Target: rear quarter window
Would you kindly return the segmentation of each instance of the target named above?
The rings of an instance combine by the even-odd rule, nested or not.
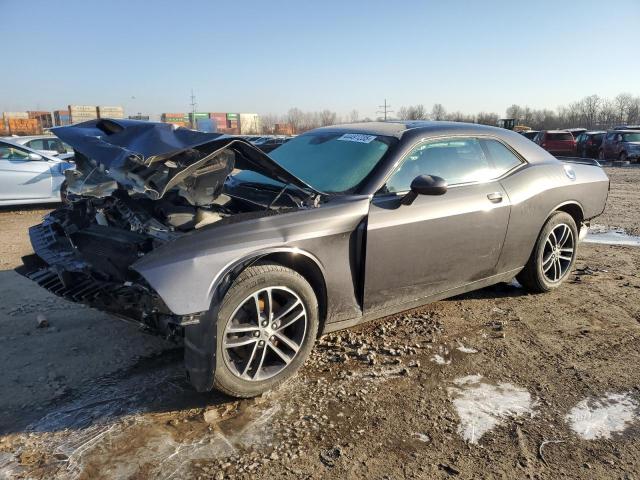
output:
[[[491,139],[485,139],[483,142],[494,165],[494,178],[501,176],[522,163],[521,159],[514,154],[511,150],[499,141]]]

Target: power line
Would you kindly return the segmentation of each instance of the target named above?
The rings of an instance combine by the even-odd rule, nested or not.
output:
[[[193,89],[191,89],[191,94],[190,96],[191,102],[190,104],[192,108],[191,127],[192,129],[196,129],[196,115],[197,104],[195,100],[195,96],[193,92]]]
[[[386,122],[387,118],[387,114],[389,113],[393,113],[394,111],[390,109],[392,105],[387,104],[387,101],[385,97],[383,106],[382,104],[377,107],[383,109],[381,110],[376,111],[377,114],[382,113]]]

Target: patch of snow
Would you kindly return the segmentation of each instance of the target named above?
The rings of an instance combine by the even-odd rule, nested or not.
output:
[[[565,420],[569,423],[571,428],[577,435],[586,440],[593,440],[601,438],[610,439],[614,433],[621,433],[637,420],[640,406],[628,393],[618,394],[609,393],[604,397],[597,399],[589,398],[581,401],[566,415]]]
[[[585,239],[583,241],[587,243],[592,243],[612,245],[640,246],[640,236],[635,236],[627,234],[623,228],[611,228],[603,225],[595,224],[590,227],[590,228]]]
[[[429,443],[431,439],[430,438],[428,435],[422,433],[416,432],[412,435],[416,438],[422,442],[427,443]]]
[[[478,350],[473,348],[464,346],[461,342],[458,342],[458,346],[456,349],[461,352],[463,353],[472,354],[478,353]]]
[[[438,354],[435,354],[431,359],[432,362],[434,362],[439,365],[447,365],[451,364],[451,359],[446,359],[442,356]]]
[[[494,385],[482,381],[483,377],[479,375],[470,375],[454,380],[455,387],[448,388],[448,392],[453,398],[453,404],[460,420],[457,431],[468,443],[477,444],[483,435],[507,419],[527,414],[532,416],[535,405],[528,391],[520,387],[507,383],[501,383]]]

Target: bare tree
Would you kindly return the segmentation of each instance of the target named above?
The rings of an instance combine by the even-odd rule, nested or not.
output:
[[[522,107],[516,104],[512,104],[511,106],[507,108],[506,113],[506,117],[508,118],[512,118],[516,120],[517,124],[521,117],[523,112]]]
[[[320,122],[322,126],[326,126],[333,125],[336,123],[336,117],[337,117],[336,113],[326,109],[320,113]]]
[[[398,116],[401,120],[405,120],[409,119],[410,111],[409,113],[409,108],[402,106],[398,111]]]
[[[497,113],[492,113],[480,112],[477,116],[477,123],[487,125],[489,125],[496,126],[499,118]]]
[[[587,128],[593,127],[596,123],[598,116],[602,100],[598,95],[592,95],[585,98],[580,102],[579,101],[583,116],[583,120]],[[571,122],[575,124],[577,123]]]
[[[261,116],[261,120],[262,132],[260,133],[267,134],[273,134],[275,130],[276,123],[279,123],[278,116],[272,114],[269,114]]]
[[[629,109],[632,105],[634,99],[632,95],[628,93],[621,93],[615,97],[614,102],[615,107],[617,115],[616,122],[624,123],[628,122],[628,117]]]
[[[347,118],[349,123],[354,123],[358,121],[359,117],[358,111],[354,109],[350,112],[349,113]]]
[[[438,103],[433,105],[431,113],[431,119],[437,121],[444,120],[446,116],[446,111],[443,105]]]
[[[303,126],[304,118],[304,113],[298,108],[294,107],[289,110],[287,114],[287,121],[292,127],[294,133],[298,133]]]

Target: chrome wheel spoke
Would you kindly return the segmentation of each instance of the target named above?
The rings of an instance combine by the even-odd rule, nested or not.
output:
[[[258,348],[258,343],[256,342],[253,347],[252,352],[248,361],[241,375],[245,376],[249,370],[252,363],[254,359],[256,352]]]
[[[291,357],[282,351],[282,350],[272,343],[269,343],[268,346],[288,365],[293,359],[293,357]]]
[[[565,256],[561,255],[560,254],[559,259],[567,261],[571,261],[572,260],[572,256]]]
[[[258,341],[256,337],[248,337],[245,336],[235,339],[226,340],[225,348],[228,349],[235,348],[251,344]]]
[[[275,319],[273,320],[277,322],[280,321],[287,315],[292,311],[299,305],[301,305],[301,304],[300,300],[296,299],[295,301],[290,304],[290,305],[285,307],[284,311],[280,313],[279,314]]]
[[[281,333],[275,333],[274,335],[276,339],[282,342],[288,346],[294,353],[297,353],[300,347],[300,345],[299,345]]]
[[[248,333],[253,332],[258,330],[260,329],[256,326],[252,325],[248,326],[232,326],[227,329],[226,333],[230,334],[233,333]]]
[[[267,351],[267,347],[266,344],[262,350],[260,360],[256,369],[256,373],[254,375],[253,379],[255,380],[259,380],[262,378],[261,375]]]
[[[305,317],[306,320],[305,313],[304,311],[298,314],[291,319],[290,319],[286,322],[277,328],[276,332],[280,332],[283,330],[287,328],[300,319],[304,317]]]
[[[545,273],[550,269],[553,264],[553,256],[550,254],[545,261],[545,259],[543,259],[543,272],[545,272]]]

